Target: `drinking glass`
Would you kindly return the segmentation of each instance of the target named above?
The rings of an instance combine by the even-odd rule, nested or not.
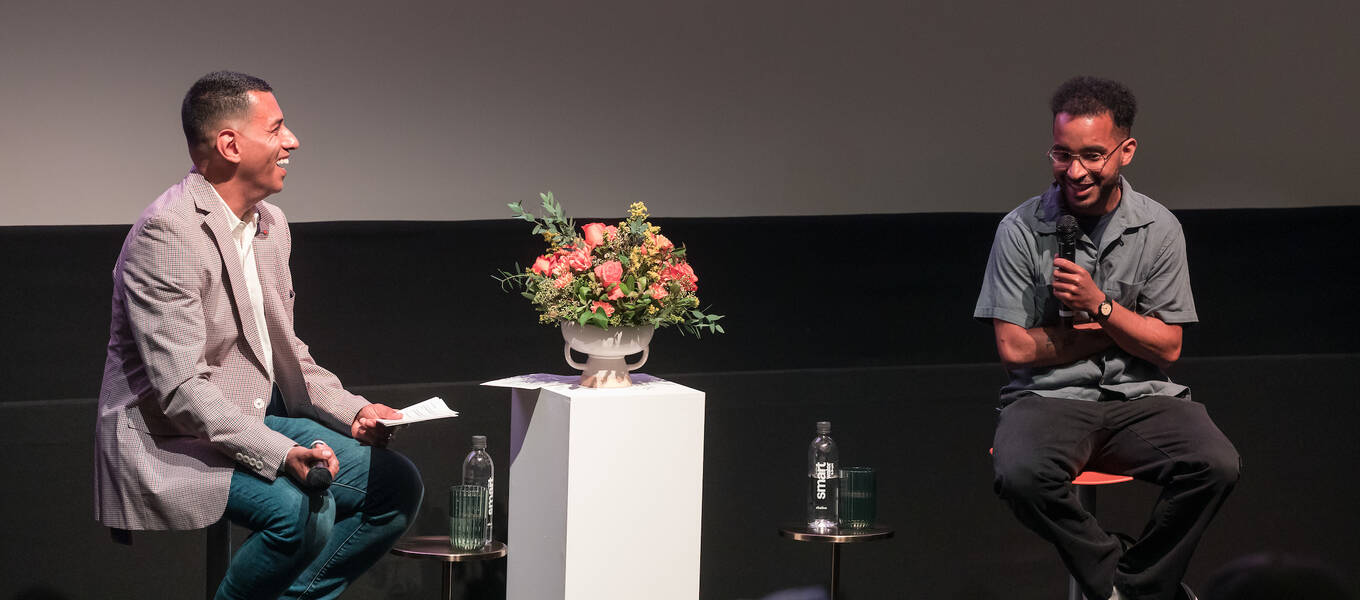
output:
[[[839,515],[839,524],[841,528],[852,529],[862,529],[872,527],[876,520],[876,470],[871,467],[845,467],[840,472]]]
[[[486,521],[488,490],[485,486],[473,485],[453,485],[450,489],[450,545],[455,550],[480,550],[485,546]]]

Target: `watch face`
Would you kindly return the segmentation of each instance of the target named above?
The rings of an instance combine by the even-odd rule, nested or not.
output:
[[[1099,305],[1099,312],[1102,316],[1107,317],[1112,314],[1112,303],[1107,300]]]

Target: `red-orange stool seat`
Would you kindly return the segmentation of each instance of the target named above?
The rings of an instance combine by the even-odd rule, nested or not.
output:
[[[1072,483],[1078,485],[1102,485],[1120,483],[1130,481],[1134,478],[1124,475],[1117,475],[1093,471],[1083,471],[1075,478]]]

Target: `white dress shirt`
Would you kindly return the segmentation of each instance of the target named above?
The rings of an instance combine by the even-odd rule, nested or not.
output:
[[[271,381],[273,378],[272,347],[268,333],[263,307],[262,288],[259,280],[253,246],[253,240],[257,232],[259,215],[258,211],[253,208],[247,214],[247,220],[242,220],[236,216],[223,199],[218,195],[219,202],[226,214],[235,244],[242,266],[249,298],[264,356],[264,362]]]

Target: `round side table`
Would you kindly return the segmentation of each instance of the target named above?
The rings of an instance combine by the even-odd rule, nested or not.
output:
[[[496,541],[479,550],[455,550],[450,546],[449,536],[417,536],[400,539],[391,550],[392,554],[409,558],[439,560],[444,563],[442,578],[442,599],[452,600],[452,587],[454,570],[453,563],[480,560],[490,560],[506,556],[508,549],[505,543]]]
[[[832,532],[819,532],[808,528],[806,524],[788,524],[780,527],[779,535],[796,541],[828,543],[832,546],[830,592],[832,600],[839,600],[839,590],[840,549],[843,544],[876,541],[891,538],[895,534],[893,529],[880,524],[860,529],[843,529]]]

